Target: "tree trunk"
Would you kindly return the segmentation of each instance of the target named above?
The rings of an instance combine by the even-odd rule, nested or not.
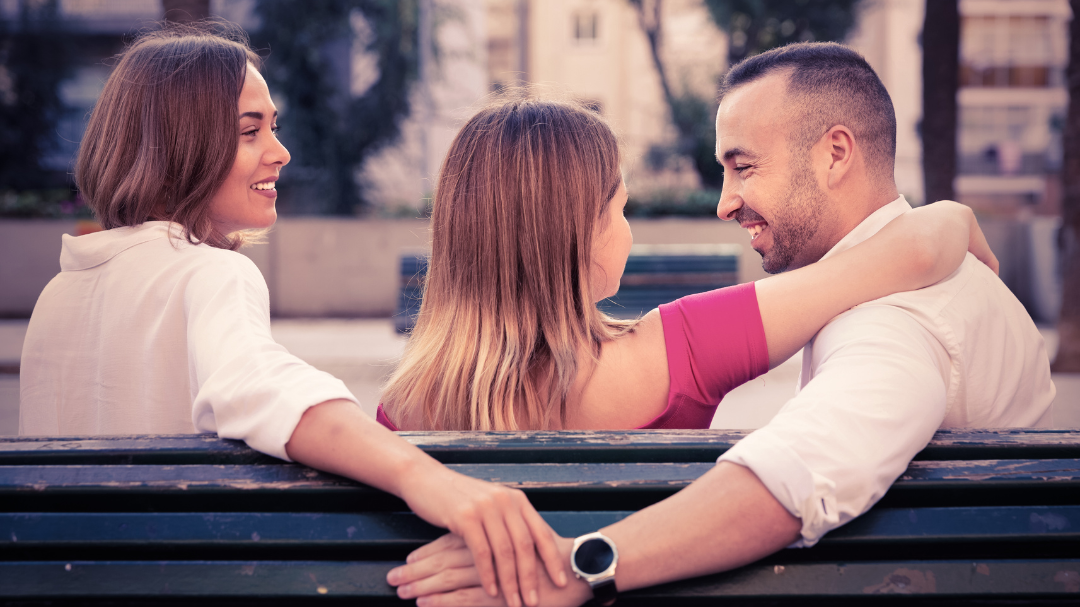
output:
[[[1070,0],[1074,16],[1070,26],[1070,59],[1067,69],[1067,81],[1069,101],[1063,138],[1063,219],[1058,245],[1064,268],[1063,300],[1058,322],[1059,344],[1057,356],[1052,369],[1057,372],[1080,373],[1080,0]]]
[[[960,20],[957,0],[927,0],[922,40],[923,58],[923,116],[920,130],[923,144],[923,166],[926,203],[942,200],[956,200],[953,185],[956,172],[957,92],[959,77],[959,48]]]
[[[209,0],[162,0],[162,4],[164,17],[167,21],[177,23],[189,23],[210,17],[210,4]]]
[[[674,118],[675,106],[676,101],[672,92],[664,65],[660,55],[660,39],[662,27],[662,0],[633,0],[631,3],[636,10],[640,26],[647,38],[652,59],[660,81],[662,91]]]

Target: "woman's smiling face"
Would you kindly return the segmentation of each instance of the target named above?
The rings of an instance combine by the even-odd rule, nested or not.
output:
[[[210,203],[210,214],[216,230],[223,235],[241,230],[270,227],[276,220],[276,183],[282,167],[290,161],[290,154],[277,138],[277,112],[264,79],[253,65],[249,64],[239,100],[239,140],[236,157],[229,175],[213,196]]]

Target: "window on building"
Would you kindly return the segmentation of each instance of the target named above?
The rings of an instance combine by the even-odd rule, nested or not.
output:
[[[1022,16],[996,15],[964,17],[962,23],[960,58],[960,85],[972,87],[1045,87],[1062,86],[1067,42],[1063,30],[1056,21],[1046,16]]]
[[[574,39],[579,42],[592,42],[598,40],[599,28],[599,14],[593,11],[581,11],[573,14],[573,31]]]

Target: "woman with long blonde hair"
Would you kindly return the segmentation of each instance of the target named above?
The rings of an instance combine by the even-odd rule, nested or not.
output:
[[[631,321],[613,319],[597,309],[596,302],[615,294],[633,240],[622,210],[628,198],[621,174],[618,139],[598,114],[573,103],[520,98],[491,105],[469,120],[452,143],[435,189],[431,222],[433,243],[421,310],[404,356],[383,394],[378,419],[392,429],[477,430],[665,428],[707,427],[723,394],[789,358],[834,316],[857,304],[897,292],[931,285],[958,268],[970,243],[977,256],[996,264],[969,209],[953,203],[934,204],[898,219],[868,241],[827,260],[758,282],[687,297]]]

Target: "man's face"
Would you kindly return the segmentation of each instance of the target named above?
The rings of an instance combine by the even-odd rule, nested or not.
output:
[[[716,156],[725,169],[723,187],[717,213],[721,219],[738,221],[750,234],[753,248],[762,256],[763,269],[771,274],[801,267],[818,260],[829,248],[822,245],[822,223],[829,221],[828,199],[817,183],[809,151],[792,148],[791,130],[798,127],[797,116],[786,94],[786,74],[774,74],[739,87],[725,96],[718,111],[716,125]]]

